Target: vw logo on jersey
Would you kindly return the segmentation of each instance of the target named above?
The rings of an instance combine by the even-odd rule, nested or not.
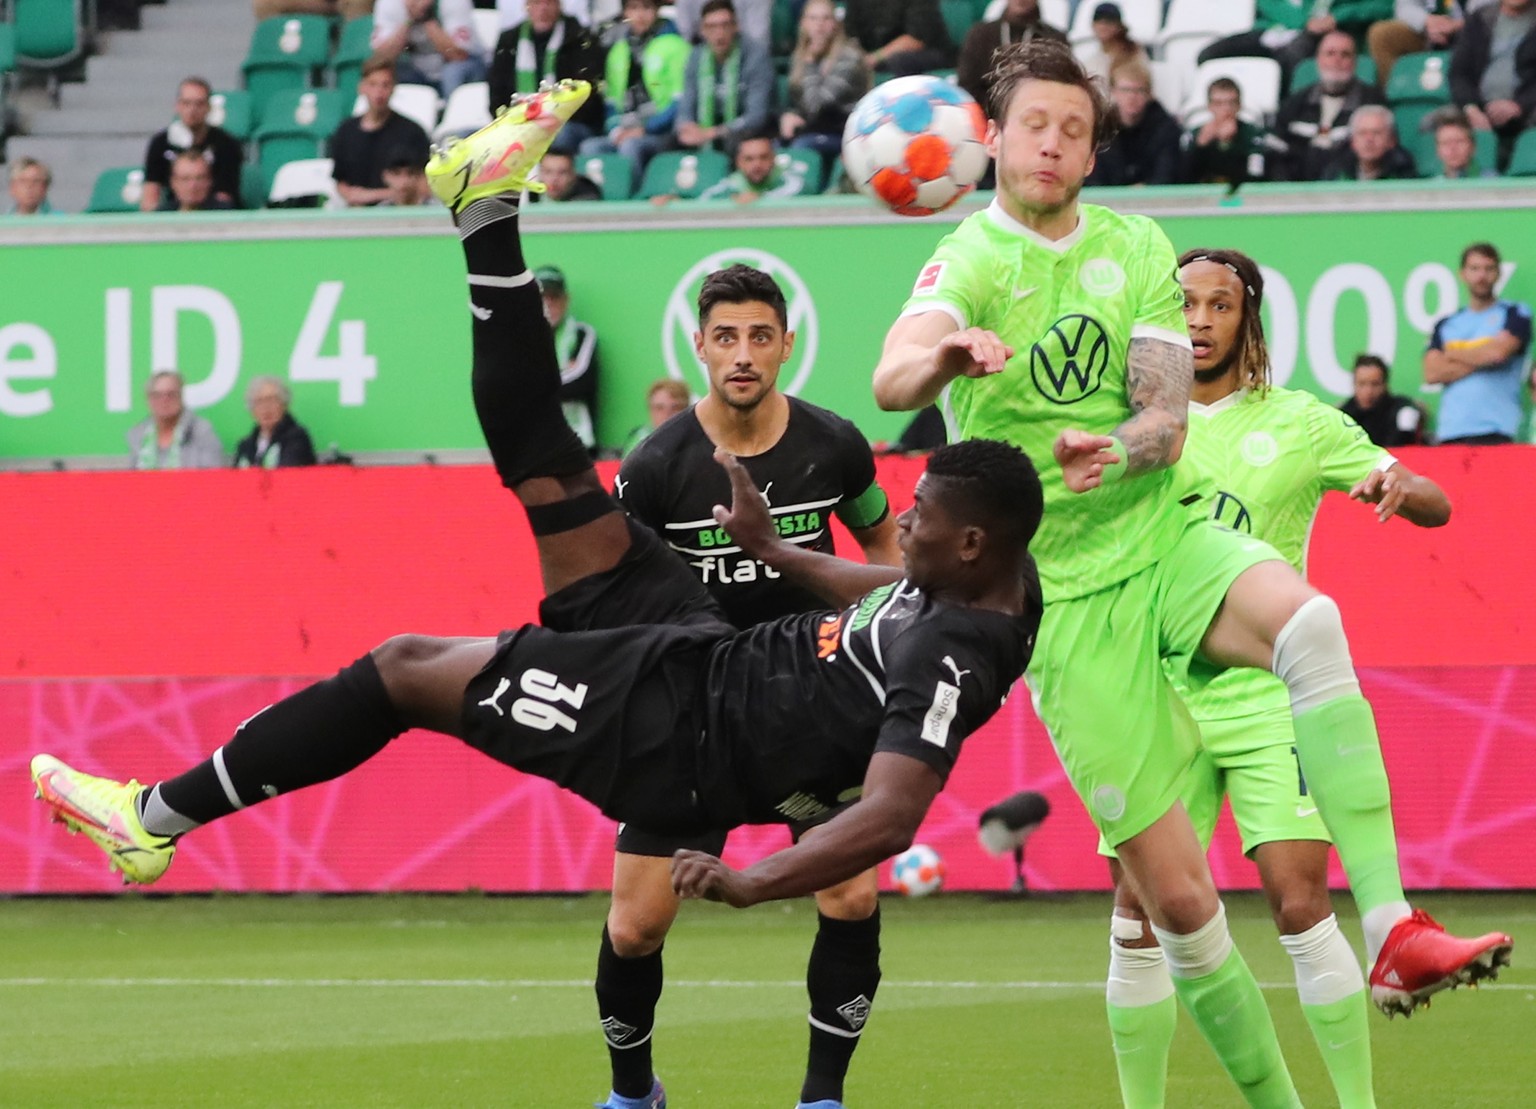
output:
[[[1095,297],[1107,297],[1117,293],[1125,286],[1126,276],[1124,269],[1114,260],[1106,258],[1098,258],[1085,263],[1079,270],[1079,282],[1085,291]]]
[[[1250,512],[1239,498],[1225,491],[1218,491],[1211,515],[1213,521],[1235,531],[1250,534],[1254,531]]]
[[[1042,339],[1033,345],[1030,356],[1031,373],[1037,388],[1046,399],[1059,404],[1075,403],[1094,393],[1100,388],[1109,357],[1108,339],[1101,325],[1089,315],[1071,314],[1057,320]]]
[[[1101,818],[1108,820],[1118,820],[1126,813],[1126,799],[1123,791],[1113,785],[1103,785],[1094,790],[1092,797],[1092,804],[1094,809]]]
[[[819,324],[814,300],[805,282],[789,264],[771,253],[750,247],[734,247],[712,253],[694,264],[678,281],[669,296],[663,316],[661,341],[663,358],[669,376],[686,381],[697,396],[708,392],[708,380],[694,350],[693,335],[698,330],[697,298],[706,275],[737,263],[753,266],[772,276],[783,289],[787,304],[788,329],[797,333],[795,351],[781,373],[780,389],[787,394],[798,395],[814,369],[819,339]]]
[[[1255,431],[1247,434],[1240,442],[1239,451],[1245,462],[1254,467],[1265,467],[1274,462],[1278,456],[1279,450],[1276,440],[1269,432]]]

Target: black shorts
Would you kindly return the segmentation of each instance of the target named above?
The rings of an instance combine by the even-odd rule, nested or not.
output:
[[[709,829],[696,794],[696,749],[704,723],[700,694],[711,649],[735,630],[683,562],[647,529],[631,522],[632,547],[612,570],[584,578],[545,600],[540,609],[545,626],[530,625],[500,634],[495,655],[466,688],[461,717],[465,741],[501,763],[550,780],[592,802],[609,817],[671,834],[695,834]]]
[[[661,833],[628,823],[620,824],[615,841],[615,852],[652,857],[671,857],[677,850],[688,849],[700,851],[717,856],[722,854],[728,835],[728,831],[718,830],[690,836]],[[796,843],[810,829],[825,823],[845,810],[849,806],[841,805],[810,819],[785,823]]]

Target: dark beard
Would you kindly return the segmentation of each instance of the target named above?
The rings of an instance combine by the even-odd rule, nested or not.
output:
[[[1194,380],[1201,384],[1207,385],[1215,383],[1225,376],[1236,362],[1238,350],[1235,346],[1219,364],[1211,368],[1203,370],[1196,368],[1194,372]]]

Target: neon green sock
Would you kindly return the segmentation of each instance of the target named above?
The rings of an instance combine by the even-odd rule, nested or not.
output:
[[[1126,1109],[1162,1109],[1165,1098],[1168,1058],[1177,1023],[1177,1003],[1173,994],[1150,1005],[1131,1007],[1106,1004],[1123,1102]]]
[[[1401,880],[1388,782],[1373,714],[1365,698],[1353,694],[1298,713],[1293,718],[1298,759],[1309,791],[1313,795],[1333,839],[1362,916],[1377,906],[1405,901]]]
[[[1250,1106],[1300,1109],[1301,1103],[1282,1055],[1272,1021],[1256,981],[1238,950],[1234,946],[1217,971],[1197,978],[1173,977],[1175,991]]]
[[[1320,1050],[1339,1100],[1340,1109],[1374,1109],[1373,1076],[1366,994],[1363,990],[1332,1003],[1321,1005],[1302,1004],[1302,1010]]]

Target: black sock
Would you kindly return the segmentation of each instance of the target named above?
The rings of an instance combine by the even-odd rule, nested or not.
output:
[[[501,481],[510,488],[533,477],[572,475],[590,468],[590,456],[567,422],[559,402],[560,368],[552,333],[544,317],[540,293],[521,251],[517,204],[502,198],[476,200],[455,216],[466,260],[471,301],[473,366],[472,385],[476,413]]]
[[[176,777],[159,783],[160,797],[169,808],[200,825],[263,800],[345,774],[370,758],[406,729],[390,699],[370,654],[328,678],[272,705],[242,723],[232,739],[201,764]]]
[[[661,948],[649,955],[636,958],[622,958],[615,951],[605,925],[601,942],[596,981],[596,991],[600,1017],[609,1052],[613,1076],[613,1091],[623,1097],[642,1097],[650,1091],[654,1080],[651,1043],[656,1007],[662,992],[663,970]]]
[[[807,984],[810,1000],[810,1038],[807,1071],[800,1097],[801,1101],[842,1100],[844,1078],[869,1014],[881,976],[879,961],[880,913],[878,907],[868,919],[857,921],[838,920],[819,914],[819,927],[808,965]]]

